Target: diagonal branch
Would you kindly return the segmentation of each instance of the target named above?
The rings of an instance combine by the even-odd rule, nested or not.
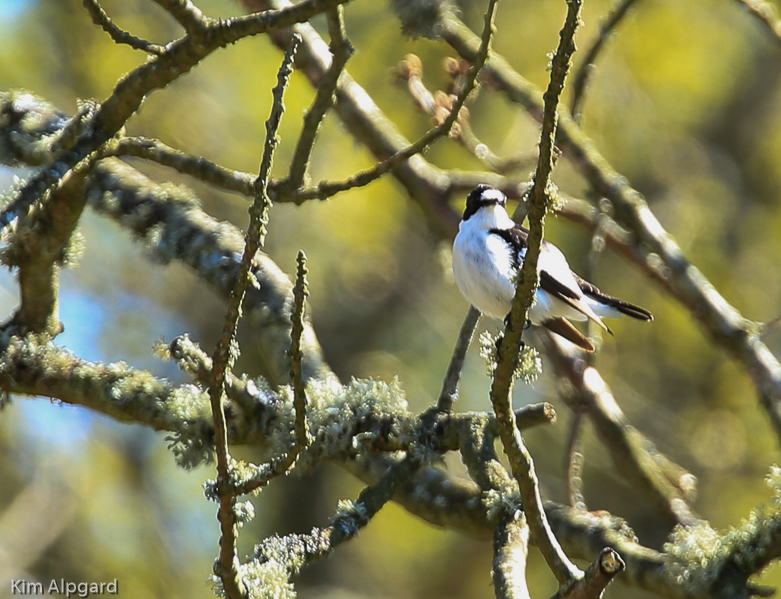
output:
[[[470,307],[461,328],[445,378],[441,392],[437,402],[437,409],[444,412],[448,412],[452,410],[453,405],[458,395],[458,385],[466,356],[469,347],[476,327],[480,317],[480,312],[472,306]]]
[[[778,12],[775,6],[766,0],[736,0],[736,2],[742,5],[747,9],[749,13],[755,17],[766,26],[767,30],[773,37],[776,42],[781,42],[781,22],[778,16]]]

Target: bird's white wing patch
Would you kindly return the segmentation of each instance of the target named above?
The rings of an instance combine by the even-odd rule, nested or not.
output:
[[[574,277],[564,254],[555,246],[549,243],[545,243],[541,251],[538,261],[538,271],[545,271],[560,283],[573,291],[579,298],[583,295]]]

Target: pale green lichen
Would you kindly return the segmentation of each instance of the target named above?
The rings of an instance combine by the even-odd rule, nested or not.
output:
[[[538,351],[534,348],[525,344],[521,349],[518,358],[518,364],[513,374],[513,380],[521,380],[530,385],[542,373],[542,362]],[[485,330],[479,337],[479,355],[486,362],[487,373],[489,377],[493,377],[498,361],[497,347],[503,336],[503,332],[499,331],[494,335]]]
[[[668,571],[678,585],[685,589],[706,589],[717,579],[725,554],[725,548],[721,535],[711,527],[709,523],[704,521],[692,526],[676,526],[664,548]]]
[[[664,548],[667,568],[676,583],[687,593],[694,595],[701,594],[720,582],[725,566],[736,566],[747,578],[758,572],[781,552],[781,469],[774,466],[765,481],[775,493],[769,506],[760,505],[739,525],[721,534],[704,521],[692,526],[676,526]]]
[[[285,565],[272,559],[262,562],[254,560],[242,565],[239,570],[240,576],[244,579],[249,599],[295,599],[296,595],[295,589],[289,578],[289,574]]]
[[[404,392],[397,379],[390,383],[369,379],[355,379],[343,386],[330,377],[328,380],[309,380],[306,390],[308,402],[306,417],[313,437],[311,445],[298,456],[295,467],[305,470],[324,459],[359,455],[369,450],[379,434],[383,441],[401,446],[412,444],[414,431],[408,412]],[[267,413],[265,420],[271,426],[262,426],[250,435],[257,435],[260,465],[231,462],[231,477],[238,487],[244,487],[250,481],[274,477],[274,464],[293,449],[297,442],[295,434],[295,412],[291,389],[285,386],[274,392],[264,379],[247,382],[247,389]],[[205,446],[214,442],[210,434],[203,435],[190,430],[173,433],[169,438],[178,463],[188,468],[213,458],[212,451],[204,452]],[[204,398],[197,403],[205,410],[203,417],[206,422],[211,422],[208,400],[204,392]],[[376,422],[378,415],[382,416],[383,426],[366,430],[366,423]]]
[[[170,346],[165,340],[165,338],[161,336],[160,338],[153,343],[153,354],[165,361],[173,360],[171,353]]]
[[[511,493],[503,493],[497,490],[492,489],[482,492],[481,499],[483,505],[487,511],[487,516],[490,521],[495,521],[503,514],[512,513],[521,506],[521,498],[517,488]]]
[[[529,385],[536,380],[542,371],[542,362],[538,351],[531,346],[525,345],[520,351],[518,365],[513,375],[514,380],[521,380]]]
[[[306,391],[308,403],[307,418],[313,437],[312,446],[300,456],[298,467],[309,468],[319,455],[335,456],[356,452],[371,441],[367,435],[359,433],[358,427],[361,423],[375,418],[378,413],[389,417],[407,414],[407,404],[404,392],[397,378],[390,383],[371,379],[354,379],[345,386],[330,378],[326,380],[310,380],[307,384]],[[277,427],[265,438],[271,455],[279,455],[286,452],[294,442],[294,430],[295,414],[291,387],[284,387],[279,390],[279,401],[275,401]],[[405,433],[392,425],[389,430],[382,431],[386,438],[397,441]]]
[[[546,188],[546,195],[548,202],[548,210],[554,212],[559,211],[565,207],[566,203],[566,199],[561,194],[555,183],[549,179]]]
[[[327,531],[315,528],[309,535],[293,534],[282,537],[275,535],[268,538],[255,547],[252,558],[240,566],[239,573],[247,589],[248,597],[252,599],[294,599],[296,595],[295,590],[290,580],[290,576],[298,572],[310,557],[324,554],[329,551],[330,541]],[[217,593],[223,593],[221,582],[213,577]]]
[[[776,505],[781,503],[781,468],[774,465],[765,479],[765,483],[775,492],[775,494],[772,500]]]
[[[496,345],[496,340],[492,334],[488,331],[483,331],[478,338],[479,348],[479,355],[485,361],[488,376],[492,378],[498,362],[498,359]]]
[[[85,239],[83,233],[77,228],[71,235],[65,245],[62,249],[61,254],[58,260],[59,265],[68,269],[75,269],[83,256],[85,251]]]
[[[255,559],[239,566],[238,574],[245,586],[248,599],[295,599],[296,595],[295,590],[289,579],[290,573],[285,564],[273,557],[263,561]],[[212,576],[211,580],[216,594],[221,597],[227,597],[221,580],[216,576]]]
[[[249,501],[236,502],[234,506],[234,517],[238,527],[242,527],[253,519],[255,515],[254,505]]]
[[[183,385],[176,389],[172,395],[167,398],[166,406],[169,413],[179,424],[176,431],[166,436],[168,447],[174,455],[177,464],[186,469],[191,469],[199,465],[212,463],[214,458],[212,418],[210,405],[207,394],[194,385]]]

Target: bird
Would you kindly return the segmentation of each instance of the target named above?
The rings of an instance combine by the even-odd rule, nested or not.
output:
[[[499,319],[505,319],[510,310],[516,287],[516,280],[526,254],[529,230],[514,221],[506,211],[506,196],[502,191],[486,184],[479,184],[468,195],[466,205],[453,246],[453,271],[457,286],[467,301],[484,314]],[[653,321],[653,314],[644,308],[608,295],[572,271],[564,254],[553,244],[543,239],[538,260],[539,285],[534,302],[528,313],[530,324],[544,327],[566,339],[587,352],[593,352],[595,348],[592,342],[570,322],[591,320],[607,332],[612,333],[602,319],[620,317],[624,315],[643,321]]]

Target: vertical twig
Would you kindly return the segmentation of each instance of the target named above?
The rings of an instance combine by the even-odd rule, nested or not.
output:
[[[275,149],[278,142],[277,133],[284,109],[283,96],[293,69],[293,60],[301,37],[295,37],[278,73],[278,82],[273,91],[273,104],[270,117],[266,123],[267,135],[258,177],[255,183],[256,197],[250,209],[250,222],[245,240],[245,247],[239,267],[236,282],[229,299],[229,305],[222,334],[213,355],[213,377],[209,392],[215,427],[215,441],[217,461],[217,489],[219,500],[218,518],[221,528],[220,553],[215,565],[215,574],[219,576],[229,597],[236,599],[246,595],[245,586],[238,575],[239,562],[236,549],[237,527],[234,511],[235,493],[231,483],[226,421],[222,403],[226,375],[235,357],[234,347],[236,330],[241,312],[241,305],[250,280],[250,268],[255,254],[264,243],[267,227],[270,202],[267,192],[267,186]]]
[[[574,36],[580,21],[581,0],[567,0],[568,7],[566,21],[560,33],[560,42],[552,62],[550,82],[544,96],[544,110],[538,163],[530,193],[528,217],[530,230],[526,254],[505,332],[497,347],[497,360],[491,392],[491,399],[499,426],[500,436],[514,475],[519,484],[524,508],[531,530],[532,537],[562,587],[569,587],[584,575],[568,558],[552,533],[544,512],[533,461],[516,426],[514,413],[511,408],[510,393],[522,343],[521,336],[538,283],[537,265],[543,236],[544,220],[549,204],[550,174],[554,165],[553,150],[556,129],[558,103],[575,49]]]
[[[462,325],[443,385],[442,390],[437,403],[437,410],[447,412],[451,411],[458,394],[458,385],[463,367],[467,351],[471,343],[475,329],[480,317],[480,313],[474,306],[470,306],[469,310]]]
[[[304,328],[304,314],[305,300],[308,294],[306,254],[300,250],[297,257],[297,277],[293,292],[294,298],[294,307],[292,316],[291,345],[289,352],[291,364],[291,378],[294,395],[296,446],[291,452],[296,456],[310,444],[310,437],[306,418],[307,400],[302,373],[302,367],[303,353],[301,347],[301,339]]]

